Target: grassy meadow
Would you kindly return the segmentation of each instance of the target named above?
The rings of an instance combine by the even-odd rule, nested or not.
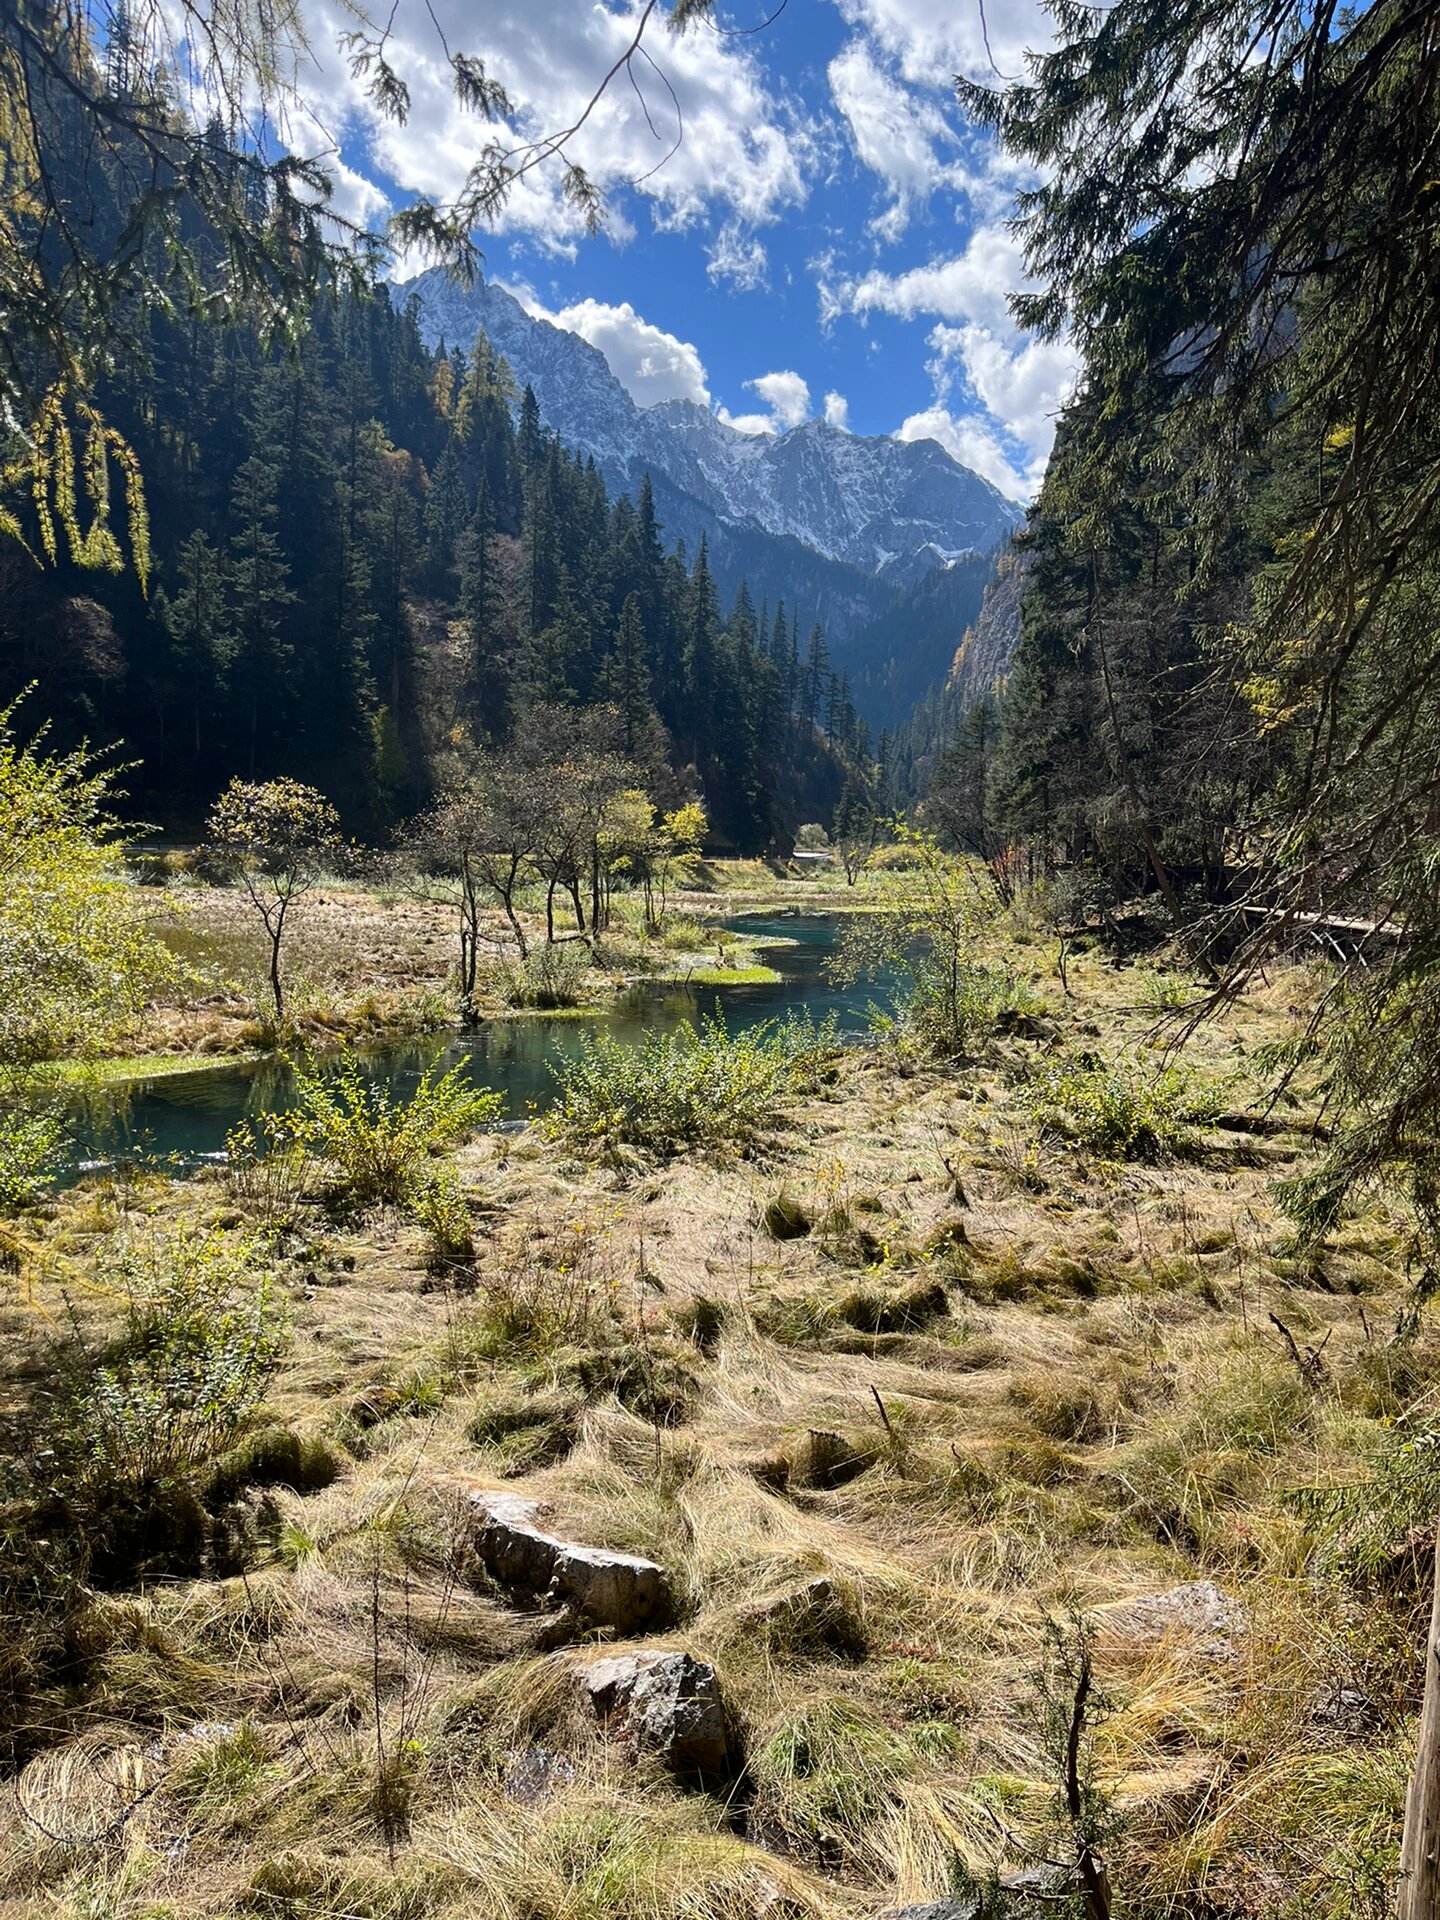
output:
[[[414,1154],[376,1122],[364,1141],[316,1130],[203,1178],[95,1177],[14,1222],[0,1356],[5,1431],[0,1913],[133,1920],[245,1914],[386,1920],[736,1920],[870,1915],[987,1886],[996,1915],[1081,1911],[995,1887],[1064,1853],[1062,1729],[1081,1649],[1095,1680],[1080,1739],[1088,1804],[1121,1915],[1333,1919],[1387,1914],[1422,1670],[1416,1649],[1433,1543],[1436,1347],[1428,1329],[1392,1342],[1407,1289],[1399,1227],[1378,1200],[1302,1254],[1275,1189],[1310,1163],[1323,1130],[1303,1071],[1277,1101],[1269,1051],[1295,1040],[1325,983],[1316,969],[1283,966],[1178,1042],[1198,983],[1155,957],[1119,964],[1096,942],[1070,958],[1063,992],[1053,938],[1018,910],[985,935],[1017,1005],[943,1067],[890,1037],[865,1050],[764,1052],[737,1066],[687,1053],[606,1067],[592,1099],[515,1134],[475,1134],[436,1089]],[[487,1578],[474,1555],[475,1496],[500,1489],[538,1501],[553,1534],[658,1561],[674,1594],[674,1624],[636,1644],[689,1651],[719,1675],[734,1762],[700,1790],[590,1710],[576,1677],[617,1643]],[[296,945],[299,1023],[350,1036],[440,1008],[450,951],[434,908],[321,888]],[[180,1057],[261,1044],[235,900],[181,888],[175,938],[212,977],[150,1010],[136,1048]],[[779,882],[759,866],[715,870],[688,908],[886,905],[894,876]],[[615,1114],[654,1111],[687,1073],[710,1092],[706,1132],[640,1133]],[[159,1353],[189,1384],[181,1412],[155,1398]],[[714,965],[716,949],[689,919],[674,951]],[[617,941],[609,976],[640,970]]]

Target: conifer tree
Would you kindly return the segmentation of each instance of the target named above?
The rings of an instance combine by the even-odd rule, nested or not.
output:
[[[623,751],[628,758],[634,758],[652,718],[653,710],[650,698],[650,678],[639,594],[632,591],[626,598],[616,635],[614,649],[608,657],[602,685],[603,698],[615,707],[621,718]]]
[[[171,643],[177,676],[185,690],[193,759],[198,763],[204,747],[204,721],[229,668],[236,643],[231,627],[220,557],[202,530],[197,528],[185,540],[178,555],[178,586],[173,597],[163,601],[163,618]]]

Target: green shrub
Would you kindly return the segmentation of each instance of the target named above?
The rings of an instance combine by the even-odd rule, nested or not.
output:
[[[475,1259],[474,1225],[470,1209],[456,1179],[449,1168],[435,1167],[429,1180],[412,1199],[412,1213],[427,1235],[426,1261],[430,1272],[441,1275],[457,1270],[469,1270]]]
[[[255,1120],[242,1120],[226,1134],[226,1184],[233,1198],[246,1208],[269,1234],[280,1236],[295,1229],[315,1186],[314,1164],[289,1127],[287,1115],[267,1112]]]
[[[76,1329],[57,1355],[59,1388],[51,1418],[47,1470],[38,1489],[39,1513],[83,1553],[86,1575],[99,1584],[144,1570],[194,1571],[212,1546],[212,1480],[226,1480],[221,1461],[236,1448],[257,1411],[289,1337],[286,1312],[252,1241],[216,1229],[151,1230],[124,1243],[103,1278],[125,1301],[120,1331],[97,1350]]]
[[[11,1108],[0,1111],[0,1214],[11,1214],[39,1199],[51,1180],[49,1171],[59,1151],[63,1134],[59,1118],[53,1111]]]
[[[297,1070],[298,1109],[288,1120],[289,1136],[332,1170],[331,1199],[355,1210],[383,1204],[411,1205],[427,1191],[433,1181],[432,1155],[498,1116],[503,1103],[501,1095],[471,1086],[464,1074],[469,1060],[462,1060],[444,1074],[426,1071],[409,1101],[397,1101],[387,1089],[366,1080],[356,1056],[347,1052],[337,1070],[326,1074],[310,1066]]]
[[[580,1056],[553,1069],[561,1088],[557,1104],[541,1123],[548,1135],[578,1150],[606,1156],[628,1146],[660,1160],[696,1146],[750,1146],[762,1138],[776,1123],[782,1101],[808,1070],[817,1029],[804,1023],[764,1024],[733,1036],[717,1016],[700,1025],[652,1035],[630,1047],[602,1033],[586,1039]]]
[[[1193,1144],[1193,1128],[1212,1123],[1220,1105],[1215,1093],[1193,1087],[1179,1068],[1167,1068],[1147,1081],[1131,1069],[1107,1066],[1090,1055],[1071,1055],[1042,1065],[1020,1089],[1020,1097],[1038,1123],[1094,1151],[1117,1159],[1154,1159],[1182,1152]]]
[[[252,1241],[219,1230],[186,1227],[149,1233],[124,1245],[104,1278],[125,1295],[124,1323],[119,1337],[102,1356],[72,1352],[66,1355],[73,1440],[84,1458],[115,1478],[154,1482],[176,1477],[217,1456],[256,1410],[289,1338],[286,1312]]]
[[[964,1057],[1005,1012],[1038,1012],[1043,1004],[1005,968],[984,965],[975,958],[976,943],[998,914],[998,901],[991,877],[979,862],[945,852],[932,835],[897,821],[896,844],[884,864],[911,867],[918,878],[906,897],[884,913],[857,919],[845,930],[835,964],[836,977],[850,985],[866,978],[887,980],[893,988],[895,1013],[874,1015],[876,1027],[905,1053],[939,1061]]]
[[[1384,1593],[1394,1601],[1419,1609],[1428,1599],[1431,1590],[1436,1515],[1440,1508],[1440,1425],[1432,1419],[1420,1418],[1385,1428],[1368,1451],[1362,1478],[1340,1487],[1305,1489],[1290,1498],[1305,1513],[1317,1541],[1315,1567],[1355,1586]]]

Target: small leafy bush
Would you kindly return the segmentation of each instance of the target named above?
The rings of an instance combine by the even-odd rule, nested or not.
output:
[[[70,1439],[81,1457],[109,1476],[136,1484],[177,1478],[221,1454],[257,1409],[288,1339],[287,1315],[252,1241],[216,1229],[183,1228],[144,1235],[124,1246],[106,1279],[126,1296],[123,1327],[114,1345],[100,1357],[72,1354],[70,1367]]]
[[[435,1274],[471,1269],[475,1258],[474,1225],[470,1209],[452,1170],[438,1166],[432,1170],[432,1177],[412,1199],[411,1209],[418,1224],[425,1230],[427,1238],[426,1256],[428,1269]]]
[[[1193,1144],[1193,1128],[1212,1124],[1220,1104],[1213,1092],[1193,1087],[1179,1068],[1168,1068],[1150,1079],[1119,1066],[1108,1066],[1089,1055],[1073,1055],[1042,1065],[1021,1089],[1021,1098],[1038,1123],[1108,1158],[1141,1160],[1162,1158],[1182,1152]]]
[[[1386,1427],[1366,1453],[1364,1478],[1338,1487],[1303,1489],[1291,1495],[1292,1503],[1303,1511],[1318,1542],[1315,1558],[1318,1569],[1359,1588],[1382,1592],[1419,1610],[1430,1594],[1436,1520],[1440,1505],[1440,1426],[1432,1419],[1420,1418]]]
[[[254,1420],[289,1337],[286,1311],[253,1240],[216,1230],[192,1227],[139,1234],[123,1243],[104,1277],[125,1303],[116,1336],[97,1349],[76,1326],[57,1354],[58,1387],[35,1479],[34,1523],[76,1549],[80,1576],[100,1585],[144,1571],[196,1571],[217,1539],[212,1509],[239,1462],[235,1451]]]
[[[277,1236],[296,1229],[305,1203],[311,1198],[315,1183],[314,1163],[291,1131],[286,1114],[266,1113],[256,1121],[242,1120],[226,1136],[226,1184],[233,1198],[251,1213],[267,1233]]]
[[[606,1157],[628,1147],[660,1160],[694,1147],[752,1146],[775,1126],[782,1102],[807,1073],[816,1030],[799,1022],[780,1027],[770,1022],[732,1036],[718,1016],[699,1025],[652,1035],[630,1047],[603,1033],[590,1037],[577,1058],[554,1069],[561,1096],[542,1124],[549,1135],[578,1150]]]
[[[1039,1004],[1007,969],[985,965],[976,958],[977,944],[996,918],[1000,906],[992,879],[981,863],[946,852],[931,834],[900,821],[895,823],[896,845],[890,852],[917,876],[914,885],[885,912],[857,920],[845,930],[835,964],[836,977],[848,985],[867,978],[887,981],[893,991],[894,1015],[876,1014],[874,1023],[902,1054],[940,1061],[966,1057],[1005,1011],[1036,1011]]]
[[[39,1199],[49,1183],[49,1171],[60,1148],[62,1133],[59,1117],[52,1111],[11,1108],[0,1111],[0,1215],[13,1213]]]
[[[355,1055],[347,1053],[332,1074],[305,1067],[297,1071],[298,1108],[287,1121],[290,1138],[331,1169],[331,1201],[358,1210],[383,1204],[412,1205],[433,1184],[432,1156],[499,1115],[502,1096],[473,1086],[466,1077],[467,1059],[442,1074],[426,1071],[409,1101],[399,1101],[385,1088],[367,1080]]]

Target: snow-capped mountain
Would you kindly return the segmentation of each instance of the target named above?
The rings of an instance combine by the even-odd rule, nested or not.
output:
[[[603,354],[578,336],[529,313],[507,290],[488,282],[463,289],[440,270],[431,270],[398,289],[398,297],[419,296],[421,330],[428,344],[468,347],[481,329],[509,363],[518,383],[532,386],[544,421],[568,445],[593,456],[612,489],[633,491],[649,470],[663,518],[672,531],[690,539],[722,529],[751,548],[747,535],[779,536],[896,590],[964,554],[989,551],[1017,525],[1021,511],[988,482],[955,461],[938,443],[853,435],[816,420],[777,435],[748,435],[725,424],[703,405],[677,399],[641,408],[613,373]]]

